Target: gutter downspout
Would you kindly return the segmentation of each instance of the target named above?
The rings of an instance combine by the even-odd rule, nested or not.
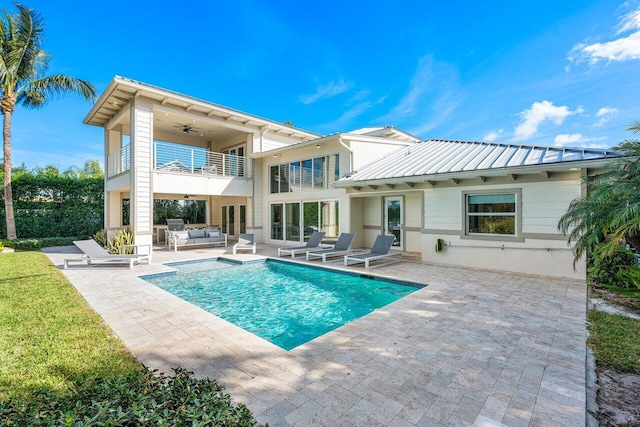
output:
[[[354,169],[353,160],[353,154],[354,154],[351,148],[344,143],[341,136],[338,137],[338,142],[350,153],[349,156],[349,165],[350,171],[349,169],[349,174],[352,174]]]

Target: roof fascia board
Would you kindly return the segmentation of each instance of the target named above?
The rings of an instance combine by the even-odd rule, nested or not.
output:
[[[382,137],[362,135],[349,133],[343,133],[339,135],[341,135],[343,140],[355,141],[360,142],[380,142],[385,143],[391,145],[404,146],[408,146],[416,143],[412,141],[399,140]]]
[[[254,159],[266,157],[282,153],[295,148],[302,148],[313,145],[319,144],[326,143],[334,139],[337,140],[340,136],[340,134],[332,134],[327,136],[317,138],[289,145],[275,149],[270,150],[258,153],[254,153],[249,155],[249,157]]]
[[[83,124],[91,124],[89,123],[97,112],[107,100],[115,91],[118,84],[114,78],[109,84],[102,94],[94,104],[87,114],[83,120]]]
[[[393,140],[381,137],[364,136],[350,133],[336,133],[329,135],[278,148],[260,153],[255,153],[250,155],[251,158],[260,158],[282,153],[294,148],[302,148],[311,145],[325,143],[335,139],[336,140],[341,139],[346,142],[351,141],[381,143],[385,143],[390,145],[407,146],[415,143],[411,141]]]

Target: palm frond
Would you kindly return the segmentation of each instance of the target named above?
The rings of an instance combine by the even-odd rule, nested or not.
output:
[[[18,102],[28,108],[36,108],[40,107],[53,97],[68,93],[77,93],[87,100],[91,100],[95,98],[96,92],[92,84],[86,81],[79,79],[62,75],[54,75],[37,79],[29,82],[23,87],[19,88]]]
[[[41,73],[40,67],[43,57],[41,51],[42,41],[41,37],[44,31],[43,21],[39,14],[34,10],[18,5],[19,13],[15,15],[16,19],[15,25],[16,29],[11,61],[16,75],[19,82],[29,80],[34,78]]]
[[[626,130],[630,131],[635,134],[640,134],[640,120],[634,120],[636,121],[632,121],[631,126]]]

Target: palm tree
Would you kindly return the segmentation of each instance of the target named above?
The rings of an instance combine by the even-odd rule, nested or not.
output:
[[[574,255],[574,265],[584,254],[591,253],[599,247],[601,257],[611,254],[618,243],[625,238],[640,249],[640,140],[627,140],[612,149],[624,155],[616,167],[600,175],[587,179],[587,194],[572,201],[566,213],[561,217],[558,227],[564,234],[569,233],[568,238],[569,244],[573,243]],[[635,134],[640,134],[640,121],[635,121],[628,130]]]
[[[1,94],[0,111],[3,115],[4,179],[4,191],[7,239],[17,239],[15,224],[11,186],[11,120],[16,104],[29,108],[41,108],[54,96],[69,92],[77,93],[89,100],[95,98],[96,92],[91,83],[75,78],[62,75],[45,76],[50,56],[41,47],[44,28],[43,21],[35,10],[16,5],[18,13],[12,15],[5,10],[3,12],[5,19],[0,22],[0,90]]]

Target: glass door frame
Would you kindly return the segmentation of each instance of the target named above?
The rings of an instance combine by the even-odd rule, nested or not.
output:
[[[227,205],[221,205],[221,217],[220,215],[221,223],[221,228],[223,233],[226,231],[227,236],[230,238],[235,238],[236,234],[236,220],[235,216],[236,212],[236,206],[232,204]]]
[[[405,244],[404,243],[404,196],[390,196],[383,198],[383,226],[384,234],[389,235],[395,235],[398,241],[398,245],[395,241],[391,249],[394,250],[404,251]],[[390,227],[389,212],[390,202],[399,202],[399,217],[396,225]]]

